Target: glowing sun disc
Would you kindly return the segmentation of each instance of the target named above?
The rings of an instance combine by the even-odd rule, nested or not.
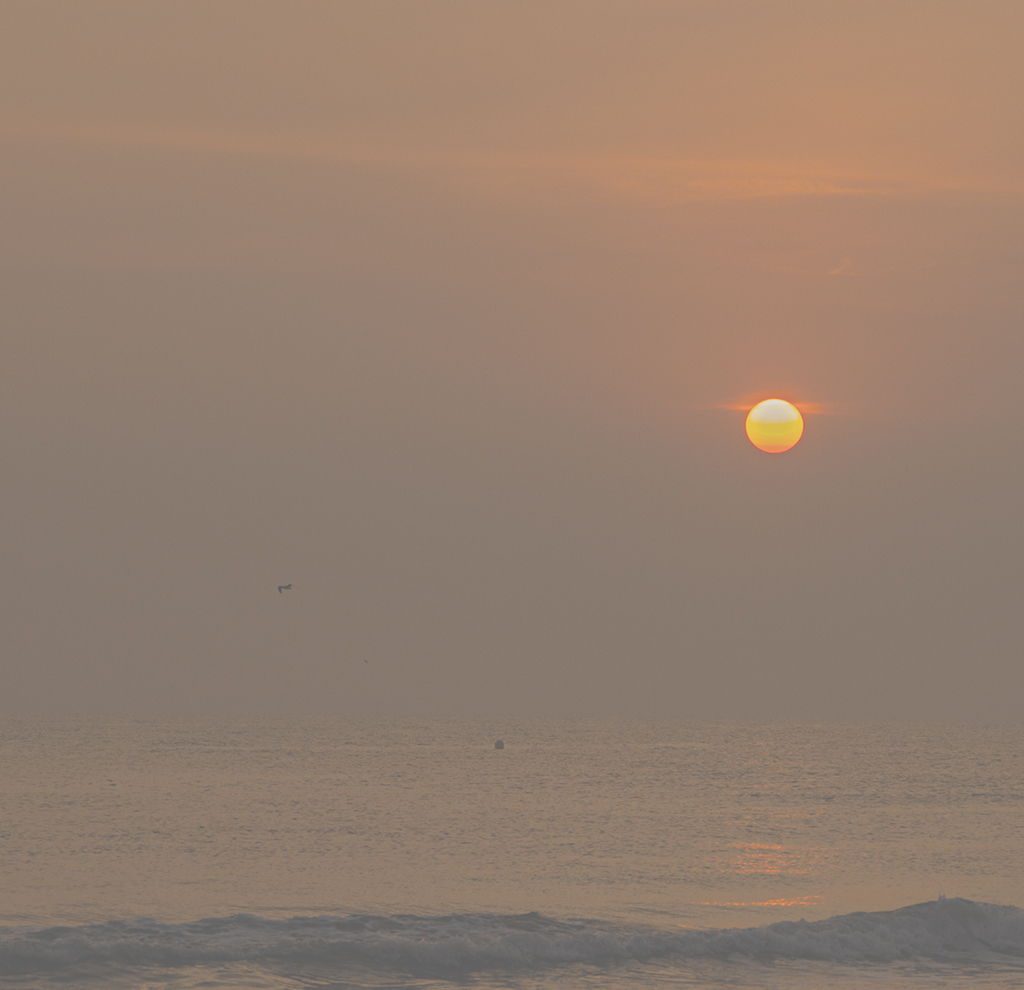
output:
[[[780,453],[791,449],[801,438],[804,426],[802,415],[797,408],[785,400],[777,399],[769,399],[759,403],[749,411],[746,421],[746,433],[752,444],[761,450],[770,453]]]

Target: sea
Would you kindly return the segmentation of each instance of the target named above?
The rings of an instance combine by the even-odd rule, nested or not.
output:
[[[0,988],[594,988],[658,987],[757,988],[1024,987],[1024,727],[1012,725],[521,719],[75,719],[0,722]]]

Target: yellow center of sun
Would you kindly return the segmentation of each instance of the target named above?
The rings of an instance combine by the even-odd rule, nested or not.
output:
[[[770,453],[779,453],[791,449],[801,438],[804,426],[801,414],[795,406],[781,399],[767,399],[751,409],[746,420],[746,433],[751,442],[761,450]]]

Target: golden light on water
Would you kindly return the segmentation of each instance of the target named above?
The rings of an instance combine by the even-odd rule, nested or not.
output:
[[[779,898],[761,901],[709,901],[699,902],[702,906],[725,907],[780,907],[803,906],[819,906],[825,899],[820,895],[808,895],[794,898]],[[678,927],[686,927],[681,925]]]
[[[746,432],[749,439],[758,449],[770,453],[780,453],[791,449],[801,438],[804,426],[802,414],[793,404],[781,399],[768,399],[759,403],[750,410],[746,420]]]

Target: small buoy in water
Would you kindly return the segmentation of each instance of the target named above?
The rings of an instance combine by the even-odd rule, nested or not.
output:
[[[503,740],[499,739],[495,743],[494,749],[499,750],[504,749],[504,744]]]

